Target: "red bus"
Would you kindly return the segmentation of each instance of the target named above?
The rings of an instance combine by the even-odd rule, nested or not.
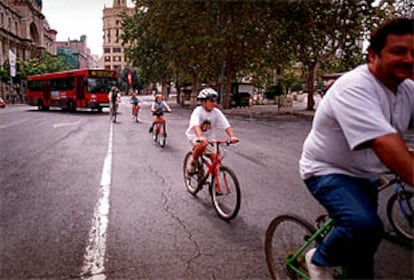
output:
[[[79,69],[29,76],[27,78],[27,104],[35,106],[38,106],[39,110],[48,110],[50,106],[59,107],[65,110],[69,110],[74,111],[78,108],[89,108],[101,111],[103,107],[109,107],[108,93],[111,87],[117,83],[117,72],[114,70],[88,69]]]

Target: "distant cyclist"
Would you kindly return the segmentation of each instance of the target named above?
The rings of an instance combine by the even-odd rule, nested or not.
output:
[[[137,95],[136,91],[133,91],[132,94],[130,101],[130,103],[132,106],[132,119],[134,119],[136,115],[137,116],[137,120],[139,121],[138,117],[140,108],[141,106],[141,102]]]
[[[114,107],[117,112],[118,107],[119,99],[120,101],[120,96],[118,88],[114,86],[112,86],[112,87],[108,94],[109,104],[109,105],[111,116],[112,118],[112,111]]]
[[[156,100],[152,103],[151,110],[153,117],[153,122],[149,130],[150,133],[152,133],[153,126],[156,122],[161,121],[163,121],[165,135],[166,133],[166,122],[164,114],[165,111],[171,112],[171,110],[167,103],[163,100],[163,98],[161,94],[156,94],[155,99]]]
[[[186,132],[186,135],[190,143],[193,147],[193,160],[189,168],[192,173],[197,169],[197,162],[200,155],[205,154],[213,160],[215,156],[216,152],[214,149],[208,146],[208,140],[216,140],[216,133],[219,129],[225,131],[229,137],[231,142],[235,144],[239,140],[235,137],[229,122],[220,109],[216,108],[218,98],[218,94],[213,88],[206,88],[200,91],[197,98],[201,101],[201,106],[196,107],[193,111],[190,118],[189,126]]]

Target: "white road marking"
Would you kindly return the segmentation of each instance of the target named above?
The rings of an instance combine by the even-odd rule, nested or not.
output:
[[[110,210],[109,198],[110,194],[111,180],[112,158],[113,130],[113,123],[111,123],[109,135],[108,148],[103,167],[100,184],[99,197],[94,210],[94,216],[92,226],[89,233],[89,240],[84,257],[84,262],[81,274],[82,279],[99,280],[105,280],[106,278],[104,273],[105,269],[104,265],[106,249],[106,245],[107,231],[109,219],[108,217]]]
[[[53,127],[56,128],[62,127],[75,125],[79,124],[81,120],[79,119],[78,121],[69,123],[62,123],[54,124]]]

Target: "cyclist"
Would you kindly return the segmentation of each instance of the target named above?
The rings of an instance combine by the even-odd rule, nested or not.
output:
[[[140,99],[137,96],[137,95],[136,91],[133,91],[132,94],[130,101],[130,103],[132,106],[132,119],[139,115],[139,112],[141,105]],[[139,121],[138,117],[137,120]]]
[[[235,143],[239,140],[235,137],[229,122],[220,109],[216,108],[218,96],[218,94],[213,88],[204,88],[199,93],[197,98],[201,101],[201,106],[196,107],[193,111],[191,115],[188,128],[186,131],[186,135],[190,143],[193,147],[193,159],[189,168],[189,172],[194,172],[197,168],[198,159],[201,154],[205,154],[213,160],[215,159],[216,151],[208,146],[208,141],[215,139],[217,130],[220,129],[224,130],[230,138],[231,143]]]
[[[336,222],[335,227],[316,249],[308,250],[305,259],[311,279],[333,279],[331,266],[346,266],[349,278],[362,279],[373,278],[373,268],[374,256],[383,234],[383,225],[377,213],[378,199],[378,174],[388,169],[394,172],[410,185],[414,185],[414,157],[410,154],[406,144],[400,135],[414,124],[414,20],[407,18],[396,18],[382,24],[371,34],[367,64],[361,65],[340,77],[330,88],[316,111],[311,130],[304,143],[300,163],[301,176],[312,195],[325,207],[329,214]]]
[[[119,90],[114,86],[112,86],[112,87],[108,94],[109,104],[111,118],[112,116],[112,110],[114,107],[116,111],[118,109],[118,105],[120,98],[119,94]]]
[[[166,111],[171,112],[171,110],[167,103],[163,100],[163,96],[161,94],[157,94],[156,93],[154,102],[153,102],[151,107],[151,111],[153,115],[153,122],[149,130],[150,133],[152,133],[153,127],[154,124],[159,121],[163,121],[164,129],[164,133],[166,136],[166,121],[164,116],[164,112]]]

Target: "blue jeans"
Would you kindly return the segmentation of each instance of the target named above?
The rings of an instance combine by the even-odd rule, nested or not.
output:
[[[313,257],[312,262],[317,265],[322,266],[345,266],[347,269],[347,277],[360,279],[373,278],[374,256],[383,235],[384,230],[382,222],[377,213],[378,203],[378,199],[377,182],[375,182],[340,174],[332,174],[328,175],[312,177],[304,181],[312,195],[326,208],[330,217],[335,219],[336,225],[318,247]]]

